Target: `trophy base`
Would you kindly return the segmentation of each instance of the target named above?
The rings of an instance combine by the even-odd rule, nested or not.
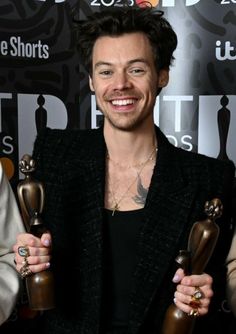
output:
[[[46,270],[39,273],[36,273],[26,278],[26,286],[28,297],[29,303],[29,307],[33,310],[47,310],[51,309],[55,307],[54,294],[54,280],[52,272],[50,270]]]

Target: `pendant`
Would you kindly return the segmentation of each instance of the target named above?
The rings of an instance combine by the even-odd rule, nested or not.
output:
[[[112,209],[112,216],[114,216],[115,212],[115,211],[119,211],[119,207],[118,203],[115,203],[115,204]]]

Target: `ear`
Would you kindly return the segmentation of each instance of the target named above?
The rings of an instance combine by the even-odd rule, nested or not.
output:
[[[94,92],[94,88],[92,78],[93,77],[89,76],[89,83],[90,89],[93,93]]]
[[[169,80],[169,70],[165,69],[164,69],[160,70],[160,71],[158,75],[158,88],[162,88],[166,86],[168,84]]]

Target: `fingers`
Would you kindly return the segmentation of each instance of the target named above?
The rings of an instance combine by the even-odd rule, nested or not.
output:
[[[46,269],[50,267],[51,251],[51,235],[48,233],[43,234],[41,238],[38,238],[28,233],[22,233],[17,236],[17,243],[13,246],[13,250],[15,254],[15,258],[16,270],[21,273],[22,277],[26,277],[28,272],[34,273],[39,272]]]
[[[176,272],[172,280],[174,283],[179,283],[184,277],[185,276],[184,273],[183,269],[179,268]]]
[[[31,265],[28,261],[27,267],[28,265],[28,267],[32,273],[37,273],[47,269],[50,267],[50,262],[46,262],[39,264],[35,265]],[[19,262],[16,266],[16,269],[20,274],[23,266],[23,260],[21,265],[20,263],[19,265]]]
[[[50,247],[51,245],[51,237],[50,233],[44,233],[41,238],[41,240],[42,244],[46,247]]]
[[[177,285],[176,290],[174,296],[174,301],[177,307],[188,314],[196,312],[195,316],[196,315],[205,315],[208,311],[209,306],[211,299],[213,295],[212,286],[212,277],[206,274],[201,274],[203,275],[198,275],[186,276],[182,279],[180,284]]]
[[[26,245],[34,247],[38,247],[42,246],[49,247],[51,246],[51,237],[50,233],[44,233],[41,237],[41,238],[36,237],[29,233],[19,233],[17,237],[16,245],[20,246],[21,245]]]
[[[190,286],[199,286],[212,285],[213,281],[212,277],[209,275],[205,273],[204,273],[200,275],[196,275],[186,276],[181,280],[181,284],[183,285]]]
[[[193,305],[192,302],[192,295],[186,295],[176,291],[175,293],[175,297],[174,301],[177,307],[189,315],[192,310],[193,309],[197,309],[199,314],[199,315],[203,315],[207,314],[210,302],[211,297],[207,297],[204,295],[205,296],[201,298],[197,304],[195,301]]]

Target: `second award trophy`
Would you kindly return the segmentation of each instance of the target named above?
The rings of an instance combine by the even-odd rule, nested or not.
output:
[[[186,275],[197,274],[202,274],[214,250],[219,234],[219,228],[215,221],[217,219],[222,215],[223,207],[221,201],[217,197],[205,203],[205,208],[206,219],[194,223],[191,230],[189,237],[187,250],[181,250],[175,260],[184,271]],[[166,313],[162,329],[161,334],[192,334],[198,313],[198,304],[201,297],[201,291],[196,287],[196,291],[192,297],[192,310],[189,315],[179,309],[178,309],[174,303],[169,306]]]
[[[47,230],[41,216],[43,210],[45,197],[43,184],[31,176],[35,170],[35,162],[30,155],[24,155],[20,161],[19,165],[19,169],[25,176],[24,180],[20,181],[17,187],[17,191],[22,215],[27,232],[28,232],[40,238]],[[54,279],[52,270],[48,269],[37,273],[30,273],[29,270],[25,276],[27,293],[29,302],[29,307],[34,310],[46,310],[54,308],[55,304],[54,297]],[[27,264],[27,258],[25,260]]]

